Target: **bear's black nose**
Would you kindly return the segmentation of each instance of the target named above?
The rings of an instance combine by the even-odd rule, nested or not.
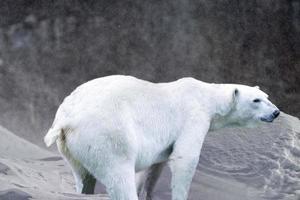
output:
[[[279,110],[275,110],[272,115],[273,115],[273,118],[277,118],[279,116],[280,112]]]

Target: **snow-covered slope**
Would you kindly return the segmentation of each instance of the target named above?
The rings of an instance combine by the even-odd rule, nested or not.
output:
[[[221,131],[208,133],[201,155],[200,162],[191,187],[189,199],[193,200],[300,200],[300,120],[287,114],[282,114],[280,118],[271,124],[263,124],[260,128],[250,129],[225,129]],[[0,199],[56,199],[108,199],[102,195],[81,195],[75,194],[74,181],[69,169],[65,162],[57,154],[49,152],[16,136],[0,126]],[[154,199],[159,200],[171,199],[169,186],[170,178],[170,171],[166,167],[156,188]],[[105,190],[98,183],[97,192]]]
[[[89,198],[82,195],[75,194],[74,187],[73,178],[70,173],[70,169],[66,165],[62,158],[55,154],[47,151],[15,135],[4,128],[0,126],[0,200],[19,200],[36,199],[40,200],[45,199],[49,200],[60,199],[98,199],[102,196],[99,195]]]
[[[196,175],[193,180],[193,184],[190,193],[190,199],[197,200],[261,200],[265,199],[280,200],[300,200],[300,122],[298,118],[282,113],[279,119],[271,124],[263,124],[259,127],[254,129],[224,129],[220,131],[209,133],[205,141]],[[160,187],[156,187],[159,194],[164,192],[165,196],[170,196],[170,192],[166,192],[165,184],[169,181],[169,171],[165,169],[165,173],[160,182]]]

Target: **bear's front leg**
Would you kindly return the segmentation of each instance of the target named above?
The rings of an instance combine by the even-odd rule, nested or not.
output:
[[[199,158],[193,157],[188,158],[188,157],[182,158],[184,157],[180,158],[175,158],[171,161],[170,166],[172,174],[172,180],[171,184],[172,194],[172,200],[185,200],[187,199],[190,186]]]
[[[183,132],[175,143],[172,154],[170,156],[169,163],[172,175],[171,187],[172,191],[172,200],[185,200],[188,198],[188,194],[191,182],[193,177],[198,163],[203,142],[206,134],[209,128],[208,124],[202,122],[201,127],[197,127],[193,126],[184,128],[186,129],[184,130],[189,132]]]

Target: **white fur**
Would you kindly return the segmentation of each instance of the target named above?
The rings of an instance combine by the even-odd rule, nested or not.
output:
[[[267,99],[267,95],[255,87],[232,84],[211,84],[202,82],[192,78],[185,78],[169,83],[153,83],[128,76],[115,75],[96,79],[81,85],[68,96],[60,106],[57,112],[54,123],[45,138],[45,143],[49,146],[56,141],[60,151],[71,166],[75,177],[78,191],[82,190],[82,183],[86,173],[90,173],[105,185],[111,198],[115,200],[138,200],[135,174],[144,172],[155,164],[168,161],[172,172],[172,200],[182,200],[187,199],[188,191],[199,157],[203,141],[209,129],[215,129],[227,126],[247,126],[255,124],[263,117],[270,115],[277,108]],[[255,98],[263,99],[261,103],[252,103]]]

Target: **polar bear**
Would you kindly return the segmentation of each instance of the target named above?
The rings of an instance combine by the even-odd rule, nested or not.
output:
[[[207,83],[191,78],[183,78],[173,82],[165,83],[153,83],[128,76],[114,75],[92,80],[78,87],[67,97],[59,107],[52,126],[44,138],[47,147],[56,142],[60,152],[71,167],[75,179],[77,192],[86,193],[93,193],[96,179],[102,182],[112,200],[137,200],[143,190],[145,199],[151,199],[151,193],[164,164],[168,163],[172,173],[171,187],[173,200],[183,200],[187,199],[189,189],[199,158],[204,138],[209,130],[232,126],[252,127],[261,121],[272,122],[280,113],[279,109],[268,100],[268,96],[257,87],[234,84],[219,84]]]

